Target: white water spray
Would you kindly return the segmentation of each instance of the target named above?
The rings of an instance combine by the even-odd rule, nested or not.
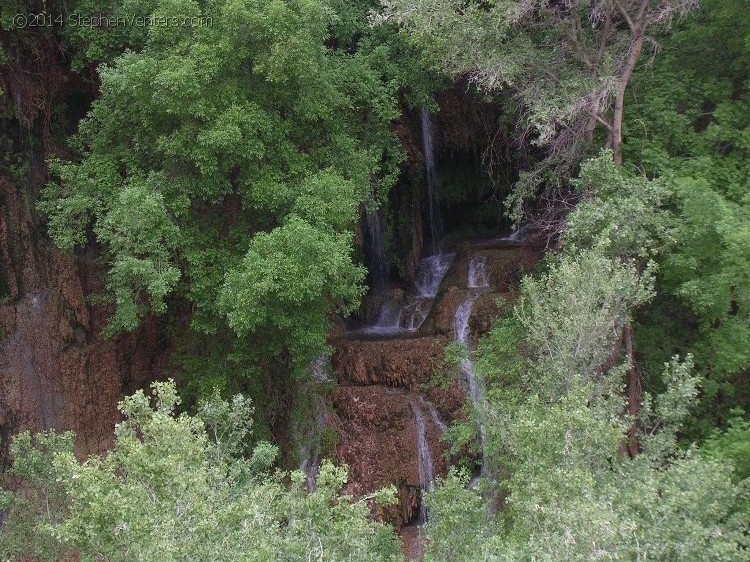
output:
[[[434,467],[432,457],[427,438],[425,418],[421,408],[412,398],[409,401],[414,417],[417,433],[417,453],[419,485],[423,499],[424,493],[430,489],[434,480]],[[427,519],[426,507],[424,501],[420,501],[420,509],[418,523],[423,524]]]
[[[440,254],[427,257],[421,260],[417,271],[415,284],[412,295],[402,304],[391,302],[384,303],[381,308],[375,324],[356,331],[355,333],[370,335],[395,335],[417,331],[421,326],[428,316],[440,285],[443,279],[453,262],[456,254]]]
[[[472,258],[469,264],[467,284],[469,288],[468,296],[457,309],[454,318],[454,327],[455,341],[461,345],[466,351],[468,355],[461,361],[460,372],[466,381],[479,426],[483,460],[482,474],[485,470],[486,432],[484,414],[484,387],[481,379],[475,371],[473,361],[469,355],[470,349],[470,331],[469,322],[474,305],[480,295],[489,285],[489,277],[486,261],[482,256],[477,255]]]

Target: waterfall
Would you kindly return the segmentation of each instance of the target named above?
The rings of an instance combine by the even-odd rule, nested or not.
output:
[[[417,331],[428,317],[441,282],[453,262],[455,254],[442,254],[439,243],[442,233],[441,219],[436,198],[436,192],[438,183],[435,163],[433,126],[429,112],[423,108],[421,113],[423,145],[428,201],[431,254],[421,260],[418,266],[413,291],[406,299],[399,302],[389,301],[382,304],[374,324],[351,331],[352,334],[383,336],[391,336]],[[374,286],[383,286],[387,278],[387,259],[384,242],[382,219],[377,211],[367,210],[364,217],[365,229],[371,254],[370,259]]]
[[[475,373],[473,361],[469,355],[470,349],[470,334],[469,321],[474,304],[484,289],[489,286],[489,278],[486,261],[483,256],[473,256],[469,264],[467,284],[469,288],[467,297],[457,309],[454,318],[454,327],[455,341],[461,345],[466,351],[468,355],[461,361],[460,372],[466,381],[479,426],[483,460],[482,473],[486,472],[484,464],[486,445],[486,432],[484,416],[484,388],[480,377]]]
[[[417,273],[416,280],[416,284],[417,292],[420,297],[433,298],[436,296],[439,286],[453,261],[456,254],[438,254],[427,257],[421,260]]]
[[[486,259],[481,256],[474,256],[469,263],[468,278],[467,284],[470,289],[489,287],[489,277],[487,269]]]
[[[434,133],[432,121],[430,114],[426,109],[421,109],[421,119],[423,150],[425,162],[425,171],[427,188],[430,231],[432,253],[436,254],[440,253],[440,238],[442,234],[442,223],[436,197],[436,192],[438,185],[438,178],[435,164],[434,147]]]
[[[422,259],[417,270],[415,283],[412,293],[403,303],[387,302],[382,305],[377,320],[373,325],[354,331],[355,334],[376,335],[397,335],[417,331],[429,315],[433,303],[443,279],[453,262],[456,254],[437,254]]]
[[[381,288],[386,285],[388,274],[388,260],[385,245],[385,236],[381,209],[370,208],[368,204],[364,214],[364,225],[367,241],[367,246],[369,250],[369,269],[372,276],[373,286],[376,288]]]
[[[523,242],[528,236],[532,230],[530,224],[526,224],[520,226],[517,230],[513,231],[510,235],[499,238],[497,241],[504,242]]]
[[[436,408],[432,402],[423,401],[427,406],[431,416],[434,424],[440,429],[441,433],[447,431],[447,427],[445,423],[440,419]]]
[[[420,490],[423,498],[426,491],[429,490],[434,480],[434,467],[432,457],[427,438],[425,418],[421,409],[412,398],[409,402],[414,415],[415,422],[417,430],[417,449],[418,473]],[[426,506],[421,498],[418,523],[425,523],[427,519]]]
[[[305,427],[298,429],[300,435],[299,439],[298,452],[300,460],[300,470],[305,474],[308,491],[314,491],[322,457],[322,432],[328,422],[328,406],[324,397],[315,387],[330,380],[328,373],[329,367],[329,357],[323,354],[310,364],[311,380],[302,387],[302,394],[306,399],[310,400],[309,407],[310,416]]]

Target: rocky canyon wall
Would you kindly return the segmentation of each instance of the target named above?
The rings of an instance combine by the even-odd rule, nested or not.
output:
[[[169,344],[155,320],[150,318],[138,332],[110,339],[101,336],[107,315],[106,307],[88,304],[87,296],[103,291],[99,257],[94,249],[71,255],[63,253],[47,238],[33,208],[34,202],[27,186],[3,176],[0,180],[0,348],[0,434],[3,438],[3,462],[7,462],[8,437],[18,431],[51,429],[76,431],[77,453],[84,454],[103,451],[112,443],[114,426],[118,419],[117,402],[123,395],[146,385],[159,374],[166,360]]]

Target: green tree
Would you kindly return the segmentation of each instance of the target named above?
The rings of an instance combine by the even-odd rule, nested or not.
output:
[[[534,194],[539,186],[547,182],[547,189],[570,177],[593,139],[597,125],[604,128],[607,147],[612,149],[615,164],[622,164],[622,134],[625,94],[644,46],[656,44],[656,37],[669,27],[674,18],[688,12],[697,5],[697,0],[672,0],[661,2],[649,0],[609,0],[603,1],[575,0],[566,2],[502,0],[475,2],[444,0],[414,3],[403,0],[383,0],[382,20],[392,20],[404,27],[417,43],[426,49],[428,58],[452,76],[465,75],[480,88],[491,91],[507,88],[517,97],[526,133],[535,135],[534,144],[544,147],[546,156],[542,165],[523,174],[513,198],[515,220],[520,220],[523,200]],[[552,168],[561,178],[548,173]]]
[[[503,376],[504,366],[511,364],[513,373],[502,392],[489,391],[486,409],[488,462],[494,476],[483,487],[500,506],[481,506],[481,489],[465,490],[465,481],[453,473],[427,498],[430,514],[426,560],[453,560],[448,544],[456,544],[466,560],[582,560],[595,558],[672,560],[677,559],[747,560],[747,479],[734,483],[732,463],[720,453],[705,457],[693,449],[679,450],[677,436],[697,390],[698,378],[692,372],[692,358],[665,364],[662,374],[664,392],[653,396],[646,392],[639,416],[641,454],[632,459],[620,449],[633,422],[621,392],[625,364],[612,363],[610,358],[618,340],[617,325],[628,321],[628,310],[651,298],[653,278],[636,267],[602,255],[597,249],[559,257],[539,279],[525,279],[522,298],[513,317],[499,322],[489,337],[492,341],[515,334],[510,346],[481,343],[477,369],[494,381]],[[467,510],[466,527],[454,530],[458,508]],[[520,335],[514,324],[524,327]]]
[[[75,549],[84,560],[306,560],[397,560],[401,557],[392,530],[369,521],[369,511],[364,500],[356,502],[337,494],[346,479],[346,469],[323,463],[315,492],[307,493],[301,472],[291,474],[292,486],[284,485],[284,475],[270,470],[278,449],[267,443],[256,443],[245,457],[241,455],[251,436],[251,404],[239,395],[230,404],[215,397],[201,405],[196,416],[173,413],[179,402],[173,383],[155,383],[153,404],[142,391],[124,399],[120,406],[125,419],[116,428],[115,445],[109,454],[80,462],[73,456],[70,435],[43,434],[32,437],[25,432],[13,440],[14,474],[24,479],[29,490],[16,498],[2,532],[3,555],[19,559],[31,553],[52,561],[61,553]],[[387,501],[395,494],[392,489],[377,496]]]
[[[744,449],[742,426],[708,446],[704,454],[694,447],[681,449],[678,440],[701,381],[694,372],[692,355],[663,364],[655,387],[662,392],[623,397],[623,374],[633,371],[633,350],[622,350],[636,310],[655,297],[655,260],[674,237],[674,219],[662,208],[670,193],[662,181],[651,180],[614,164],[608,153],[585,163],[575,184],[583,197],[578,207],[567,217],[561,252],[548,256],[545,272],[522,281],[522,295],[510,318],[502,319],[480,344],[476,370],[491,383],[485,408],[487,451],[491,477],[484,486],[491,505],[469,509],[473,526],[452,537],[449,527],[457,505],[472,506],[481,498],[479,491],[463,490],[461,479],[453,475],[427,499],[431,512],[427,560],[451,560],[442,540],[470,545],[468,560],[686,559],[747,560],[748,480],[732,472]],[[624,451],[624,443],[641,453],[633,458]],[[720,442],[730,445],[727,456],[717,450]]]
[[[646,357],[647,373],[653,375],[665,358],[678,351],[694,353],[697,371],[704,377],[701,408],[691,426],[696,435],[710,433],[717,422],[725,423],[733,406],[747,407],[750,401],[743,378],[750,367],[750,255],[748,179],[750,172],[748,69],[750,65],[750,25],[746,19],[747,1],[718,2],[706,0],[701,10],[678,27],[663,45],[663,52],[653,65],[642,67],[634,77],[635,94],[629,102],[634,111],[626,123],[629,138],[625,157],[651,176],[658,176],[671,194],[664,202],[673,213],[672,247],[660,260],[658,283],[661,295],[653,309],[643,316],[643,334],[638,345]]]
[[[198,18],[193,26],[149,26],[139,46],[98,67],[102,90],[74,140],[78,158],[52,166],[59,180],[49,185],[42,208],[49,216],[50,232],[58,244],[69,250],[86,242],[91,231],[105,250],[109,266],[108,293],[117,307],[110,321],[110,331],[133,330],[148,311],[163,312],[172,296],[192,303],[192,328],[211,335],[227,323],[240,334],[251,333],[257,347],[278,358],[278,349],[285,349],[293,367],[305,366],[325,345],[326,318],[331,312],[351,310],[362,294],[363,269],[354,263],[351,248],[360,204],[374,192],[385,193],[395,178],[402,155],[388,123],[397,116],[396,93],[400,85],[397,79],[386,80],[388,52],[351,52],[329,48],[330,28],[339,17],[325,2],[195,1],[144,2],[114,6],[110,12]],[[78,38],[97,52],[104,51],[87,36]],[[289,332],[290,325],[307,328]]]

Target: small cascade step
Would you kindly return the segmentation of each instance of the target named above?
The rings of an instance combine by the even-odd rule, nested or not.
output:
[[[339,461],[350,467],[350,482],[344,491],[360,496],[394,483],[399,491],[399,505],[383,515],[398,527],[420,519],[421,495],[438,474],[445,474],[447,467],[445,456],[446,445],[440,438],[446,427],[442,419],[450,419],[457,416],[463,401],[460,390],[456,388],[439,398],[442,409],[450,403],[452,410],[438,412],[437,406],[420,393],[395,389],[379,385],[366,386],[343,386],[335,389],[332,396],[340,437],[336,450]]]
[[[420,385],[428,382],[433,372],[438,371],[444,367],[444,352],[449,340],[445,337],[430,336],[405,339],[381,340],[344,340],[337,342],[335,352],[332,359],[333,369],[340,384],[350,384],[363,385],[378,384],[415,389]]]
[[[413,415],[416,428],[417,440],[417,461],[420,495],[418,523],[423,525],[427,520],[427,512],[425,503],[422,499],[425,493],[431,488],[434,481],[435,475],[434,459],[427,436],[427,427],[424,414],[422,407],[423,401],[418,402],[413,397],[409,397],[409,402]]]
[[[420,261],[414,286],[411,293],[401,300],[386,300],[381,306],[376,319],[372,325],[361,327],[348,332],[350,338],[364,337],[394,337],[417,332],[429,315],[442,280],[450,268],[455,258],[456,253],[432,255],[424,258]]]
[[[469,320],[475,304],[480,295],[489,289],[490,280],[487,268],[486,256],[477,253],[470,260],[468,269],[467,278],[468,293],[465,300],[456,310],[454,324],[455,341],[465,349],[466,357],[461,361],[460,372],[467,384],[469,397],[472,403],[479,426],[483,460],[482,465],[482,471],[485,472],[484,463],[486,444],[486,431],[484,409],[484,384],[479,374],[475,372],[471,351]]]

